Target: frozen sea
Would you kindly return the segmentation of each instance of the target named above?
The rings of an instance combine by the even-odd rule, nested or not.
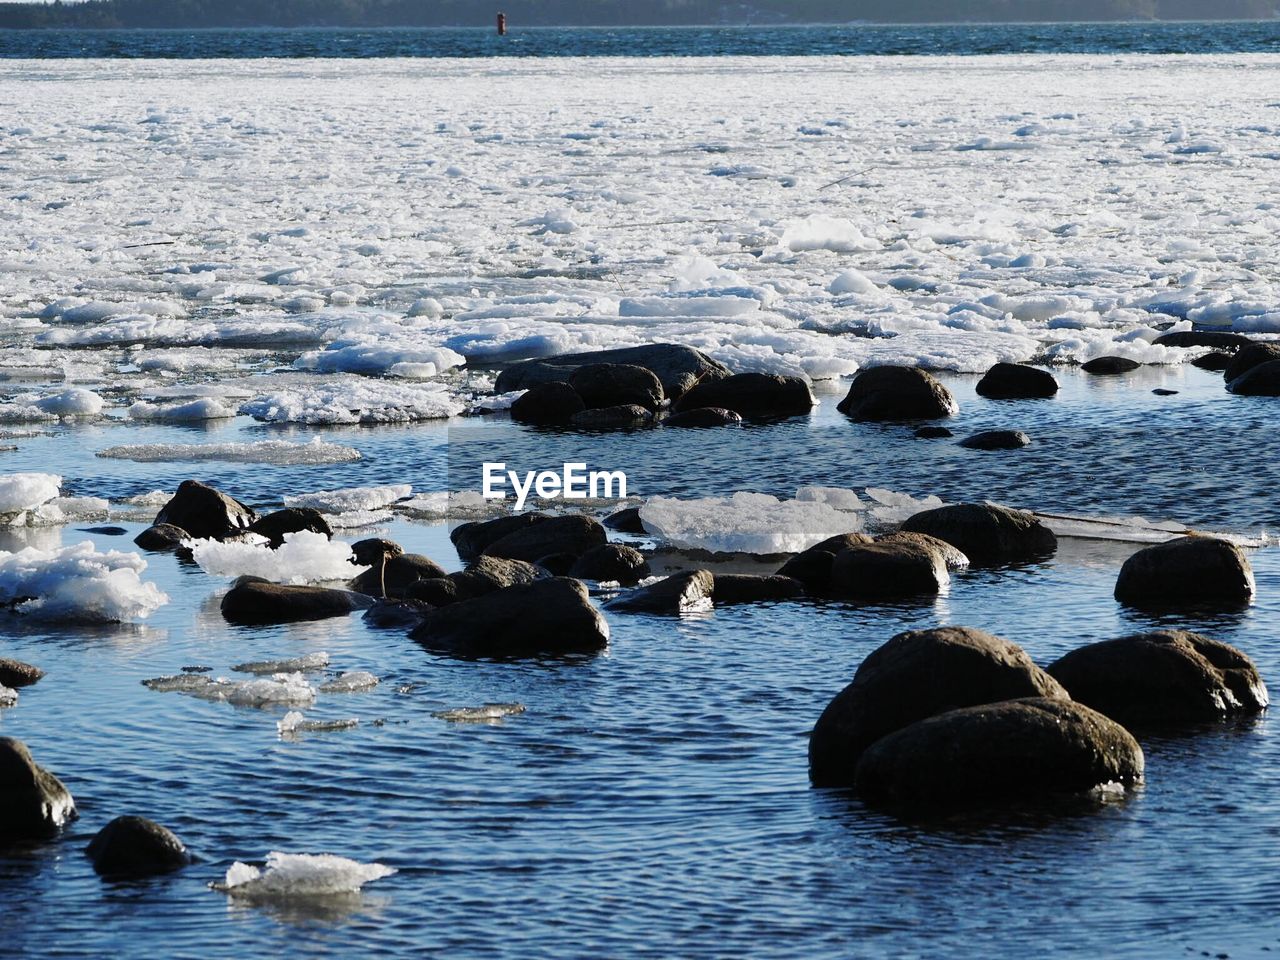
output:
[[[1280,165],[1280,57],[1262,52],[1179,56],[1109,53],[918,57],[0,60],[0,446],[0,495],[28,499],[42,481],[4,482],[10,473],[58,474],[68,500],[0,534],[0,550],[57,553],[83,541],[129,555],[161,492],[197,476],[263,510],[315,491],[409,484],[418,509],[373,493],[342,501],[340,541],[384,533],[456,570],[446,519],[431,516],[424,494],[470,486],[450,438],[485,436],[529,470],[575,456],[628,473],[639,496],[793,495],[807,485],[1001,502],[1051,512],[1170,521],[1257,537],[1280,524],[1272,441],[1279,400],[1233,396],[1185,350],[1152,344],[1167,329],[1280,335],[1275,184]],[[936,603],[896,605],[789,603],[734,607],[680,620],[610,614],[610,652],[588,660],[491,663],[449,659],[354,618],[269,628],[229,627],[217,607],[229,580],[164,554],[121,560],[106,602],[128,623],[84,626],[13,613],[0,622],[0,654],[38,663],[50,674],[0,713],[0,735],[21,737],[76,795],[82,818],[57,842],[0,855],[0,938],[15,955],[236,957],[255,954],[529,956],[1268,956],[1280,946],[1276,791],[1280,754],[1269,720],[1147,741],[1148,785],[1127,802],[1076,815],[908,824],[807,784],[804,740],[819,712],[870,650],[904,628],[960,622],[1009,636],[1044,664],[1074,646],[1154,625],[1111,599],[1117,569],[1136,543],[1070,539],[1048,563],[963,572]],[[807,375],[822,403],[810,416],[728,430],[588,436],[513,425],[492,393],[494,369],[516,359],[658,341],[695,345],[731,368]],[[834,408],[856,370],[890,362],[935,369],[962,404],[952,430],[1023,428],[1035,441],[1026,450],[988,454],[844,419]],[[331,663],[307,683],[362,669],[382,680],[371,692],[317,694],[309,720],[360,719],[356,728],[281,736],[287,705],[244,706],[148,689],[140,681],[200,665],[231,678],[233,664],[323,652]],[[276,852],[336,854],[397,869],[358,896],[250,905],[208,888],[233,864]],[[100,882],[80,850],[101,824],[119,813],[145,814],[177,830],[201,860],[178,875],[132,886]],[[1260,599],[1245,612],[1154,621],[1198,630],[1244,648],[1270,680],[1280,674],[1280,552],[1254,551]],[[995,403],[975,395],[976,376],[998,359],[1050,363],[1064,386],[1056,400]],[[452,723],[437,712],[513,701],[526,711],[486,725]],[[1088,377],[1078,364],[1108,354],[1146,365],[1125,378]]]

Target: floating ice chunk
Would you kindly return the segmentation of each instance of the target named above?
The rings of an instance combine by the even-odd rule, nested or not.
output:
[[[876,292],[877,288],[873,282],[860,272],[854,269],[847,269],[840,274],[828,285],[828,292],[836,295],[845,294],[867,294]]]
[[[320,692],[331,693],[359,692],[370,690],[379,684],[380,679],[372,673],[365,671],[346,671],[336,678],[321,684]]]
[[[411,318],[425,317],[429,319],[437,319],[444,315],[444,308],[436,298],[427,297],[418,299],[412,304],[407,312],[407,316]]]
[[[810,486],[797,488],[796,501],[815,502],[824,503],[837,510],[844,511],[857,511],[866,510],[867,506],[854,491],[841,488]]]
[[[367,864],[331,854],[291,854],[273,851],[267,855],[265,870],[237,861],[227,871],[224,884],[213,884],[214,888],[238,897],[269,900],[313,897],[356,892],[365,884],[395,874],[395,869],[376,863]]]
[[[142,582],[139,575],[148,565],[139,554],[113,551],[99,553],[91,542],[86,541],[76,545],[47,551],[29,547],[15,553],[0,551],[0,605],[18,613],[41,618],[73,621],[114,622],[144,619],[169,600],[155,584]]]
[[[619,317],[646,317],[667,318],[690,317],[737,317],[758,312],[761,305],[758,300],[731,295],[699,297],[662,297],[624,298],[619,305]]]
[[[372,375],[382,375],[401,365],[410,364],[426,372],[414,376],[417,380],[436,376],[449,369],[463,365],[466,360],[463,356],[447,348],[422,346],[420,342],[385,343],[381,341],[370,343],[352,343],[348,341],[336,341],[321,351],[306,354],[293,364],[299,369],[308,369],[323,373],[344,372]]]
[[[214,398],[202,398],[184,403],[168,404],[153,404],[143,401],[136,402],[129,407],[127,413],[131,419],[181,422],[231,418],[235,416],[235,411]]]
[[[147,444],[114,446],[98,452],[99,457],[131,460],[141,462],[197,461],[221,461],[283,465],[303,465],[350,462],[362,459],[359,450],[334,443],[322,442],[318,438],[306,443],[272,440],[241,443],[202,444]]]
[[[580,228],[573,218],[573,211],[566,208],[557,208],[548,211],[539,217],[519,222],[519,226],[532,226],[538,228],[534,231],[536,235],[548,233],[566,235],[577,232]]]
[[[284,507],[296,507],[316,509],[322,512],[339,514],[354,511],[379,509],[412,496],[412,487],[409,483],[371,487],[358,487],[324,491],[283,497]]]
[[[59,417],[81,417],[98,416],[104,405],[103,398],[91,391],[83,388],[71,388],[63,392],[39,399],[33,406],[44,412]]]
[[[412,385],[383,381],[358,383],[346,381],[340,384],[332,384],[297,390],[284,390],[258,397],[242,405],[239,412],[267,422],[291,422],[315,424],[397,423],[446,418],[462,413],[465,408],[443,385]]]
[[[192,545],[193,558],[207,574],[224,577],[257,576],[279,583],[299,584],[350,579],[367,568],[353,565],[350,545],[337,541],[331,541],[323,534],[310,531],[299,531],[285,534],[283,545],[274,550],[266,546],[239,542],[220,542],[212,540],[195,540]]]
[[[500,721],[506,717],[524,713],[527,709],[522,703],[488,703],[478,706],[453,708],[448,710],[433,712],[432,717],[450,722],[477,723],[490,723]]]
[[[393,505],[394,510],[414,518],[431,520],[455,517],[471,517],[495,513],[506,512],[501,501],[484,498],[480,491],[457,491],[453,492],[433,492],[421,494],[408,500],[398,502]]]
[[[141,684],[152,690],[159,692],[190,692],[208,686],[213,682],[211,678],[200,674],[186,673],[177,675],[168,675],[154,678],[144,679]]]
[[[316,692],[300,673],[276,673],[269,679],[227,682],[220,678],[210,687],[219,688],[222,695],[218,698],[236,705],[261,707],[279,704],[308,704],[314,701]]]
[[[825,250],[842,253],[876,250],[880,246],[875,240],[865,237],[859,228],[849,220],[820,214],[815,214],[800,220],[791,221],[785,228],[780,242],[783,247],[794,252]]]
[[[63,478],[57,475],[31,472],[0,475],[0,515],[15,513],[32,509],[58,496]]]
[[[276,660],[252,661],[242,663],[232,666],[232,671],[256,674],[265,674],[303,672],[324,669],[330,662],[329,653],[321,651],[307,654],[296,658]]]
[[[8,526],[26,526],[30,527],[51,526],[80,521],[106,518],[109,514],[110,503],[105,499],[92,497],[56,497],[27,511],[10,516]]]
[[[19,696],[17,691],[0,684],[0,707],[11,707],[17,704]]]
[[[944,502],[938,497],[931,495],[921,498],[915,498],[907,494],[896,492],[881,488],[868,487],[865,491],[867,497],[873,501],[870,511],[871,518],[883,524],[892,524],[901,523],[916,513],[943,506]]]
[[[640,507],[640,517],[646,529],[680,548],[758,554],[797,553],[831,536],[860,530],[861,520],[855,515],[837,510],[823,502],[794,500],[786,502],[765,494],[739,492],[727,498],[710,498],[684,501],[670,498],[653,498]]]
[[[277,730],[281,737],[290,738],[302,733],[335,731],[352,728],[358,725],[359,721],[355,718],[331,720],[306,720],[303,714],[297,711],[289,711],[282,720],[277,722]]]

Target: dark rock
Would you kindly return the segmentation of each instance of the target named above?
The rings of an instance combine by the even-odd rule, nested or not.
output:
[[[787,600],[803,595],[805,591],[804,585],[800,580],[786,576],[774,575],[768,576],[744,574],[714,574],[713,603],[720,605]]]
[[[0,657],[0,686],[15,688],[24,687],[34,684],[45,676],[45,672],[38,667],[18,660]]]
[[[378,599],[363,615],[362,620],[372,627],[402,629],[415,627],[434,609],[433,605],[422,600],[412,599]]]
[[[1052,554],[1056,549],[1056,536],[1032,514],[985,502],[950,505],[915,514],[902,525],[902,531],[928,534],[951,544],[976,564],[1038,558]]]
[[[1153,345],[1183,348],[1207,347],[1226,352],[1234,352],[1254,342],[1245,336],[1224,331],[1191,331],[1164,333],[1153,341]]]
[[[1267,690],[1252,661],[1238,649],[1189,631],[1162,630],[1088,645],[1068,653],[1047,668],[1074,699],[1126,725],[1174,722],[1201,722],[1260,712],[1269,705]]]
[[[850,546],[835,556],[830,573],[830,593],[839,598],[873,600],[920,595],[937,595],[950,581],[942,555],[928,546],[908,541],[898,540]]]
[[[1251,367],[1238,377],[1228,383],[1227,389],[1236,395],[1273,397],[1280,396],[1280,360],[1272,360]]]
[[[127,534],[127,529],[119,526],[94,526],[96,527],[78,528],[80,532],[84,532],[104,536],[122,536]]]
[[[533,525],[550,519],[549,515],[534,512],[501,517],[492,520],[463,523],[450,532],[450,538],[456,549],[460,558],[466,561],[478,556],[491,544],[512,533],[524,530]]]
[[[831,569],[836,555],[849,546],[874,542],[871,537],[856,532],[831,537],[803,551],[790,559],[777,571],[777,575],[796,579],[802,582],[809,593],[823,595],[829,590],[831,582]]]
[[[1204,604],[1244,605],[1252,601],[1256,588],[1250,564],[1241,548],[1226,540],[1202,536],[1187,536],[1142,549],[1130,557],[1122,566],[1114,592],[1116,600],[1129,605],[1172,608]]]
[[[1068,698],[1065,690],[1017,645],[1005,639],[965,626],[902,632],[871,653],[858,668],[852,682],[829,703],[814,728],[809,745],[810,777],[818,786],[847,786],[853,783],[856,766],[863,752],[879,739],[918,720],[961,707],[1028,696]]]
[[[958,404],[949,390],[928,372],[917,368],[897,366],[882,366],[864,370],[856,376],[847,395],[837,409],[856,420],[865,421],[878,421],[934,419],[950,416],[958,412]]]
[[[969,558],[961,551],[951,544],[939,538],[920,533],[899,530],[892,533],[876,536],[874,541],[880,543],[889,542],[910,542],[930,549],[939,554],[948,570],[954,570],[961,569],[970,565]]]
[[[121,816],[112,820],[96,834],[85,849],[97,873],[108,876],[128,876],[135,877],[165,874],[181,868],[191,863],[191,857],[178,837],[167,828],[148,819],[136,816]]]
[[[608,430],[633,428],[653,423],[653,414],[643,406],[635,405],[624,405],[584,410],[575,414],[569,419],[569,426],[578,429]]]
[[[552,578],[501,589],[477,598],[461,601],[433,611],[410,636],[432,649],[473,656],[515,656],[595,651],[608,645],[609,631],[607,622],[597,609],[591,605],[585,586],[578,581],[566,578]]]
[[[663,615],[673,615],[707,608],[713,599],[715,579],[710,571],[698,570],[672,575],[656,583],[627,592],[608,602],[605,606],[611,610],[634,613],[647,613]]]
[[[1230,365],[1233,358],[1231,354],[1219,352],[1213,352],[1194,359],[1190,361],[1192,366],[1209,371],[1225,371]]]
[[[348,591],[311,586],[275,584],[260,578],[240,577],[221,601],[221,612],[227,621],[239,624],[266,624],[318,620],[343,615],[372,606],[372,600],[364,595]]]
[[[1164,396],[1178,395],[1179,391],[1165,388],[1156,388],[1152,390],[1153,395]]]
[[[1039,799],[1085,793],[1109,782],[1130,785],[1141,782],[1145,763],[1142,750],[1131,734],[1113,720],[1078,703],[1063,699],[1029,698],[966,707],[924,719],[884,737],[869,748],[858,762],[855,785],[860,796],[872,803],[910,807],[942,808],[979,802]]]
[[[640,518],[638,507],[629,507],[615,512],[604,519],[603,526],[622,532],[636,534],[645,534],[646,531]]]
[[[529,388],[536,384],[552,381],[567,382],[575,369],[588,364],[624,364],[642,367],[654,373],[662,384],[665,396],[669,398],[679,397],[699,381],[729,375],[726,367],[692,348],[671,344],[652,344],[636,347],[565,355],[515,364],[500,373],[496,379],[495,392],[500,393]]]
[[[743,420],[741,415],[732,410],[714,407],[699,407],[670,415],[661,421],[662,426],[684,428],[708,428],[732,425],[740,425]]]
[[[918,439],[933,439],[948,438],[954,436],[953,432],[948,428],[937,426],[923,426],[914,431],[914,436]]]
[[[231,534],[248,528],[256,518],[255,511],[212,487],[195,480],[186,480],[180,484],[175,494],[156,516],[154,522],[157,526],[167,524],[180,528],[196,539],[223,539]]]
[[[571,418],[585,409],[585,405],[576,392],[567,383],[552,382],[535,385],[511,404],[510,415],[514,421],[535,425],[558,425],[568,423]]]
[[[1011,430],[994,430],[977,433],[961,441],[959,445],[968,449],[985,450],[1006,450],[1017,449],[1029,445],[1031,441],[1030,437],[1024,432]]]
[[[653,372],[643,367],[625,364],[594,363],[577,367],[571,374],[568,382],[581,398],[588,409],[604,408],[620,406],[639,406],[650,411],[657,410],[665,398],[662,384]]]
[[[423,580],[406,587],[405,600],[423,602],[434,608],[445,606],[466,598],[460,594],[456,578],[461,574],[455,574],[448,577],[431,580]]]
[[[421,580],[408,586],[404,592],[407,597],[425,601],[435,606],[443,606],[462,600],[475,598],[511,586],[530,583],[547,577],[547,571],[530,562],[485,556],[481,556],[469,564],[465,570],[440,578]]]
[[[776,417],[808,413],[816,403],[808,384],[803,378],[759,373],[743,373],[715,380],[705,380],[683,395],[672,407],[675,412],[680,413],[699,408],[727,409],[746,417]]]
[[[539,558],[534,564],[553,576],[568,576],[570,571],[579,559],[571,553],[556,553]]]
[[[482,551],[484,555],[535,562],[538,558],[557,553],[566,553],[579,556],[588,550],[607,541],[607,535],[603,527],[594,519],[583,515],[566,515],[546,518],[542,521],[514,531],[486,546]]]
[[[1040,399],[1052,397],[1058,392],[1059,385],[1054,376],[1045,370],[1021,364],[999,362],[989,369],[977,385],[976,391],[979,395],[992,399]]]
[[[38,839],[53,835],[58,829],[77,815],[73,798],[59,779],[36,764],[25,744],[14,738],[0,737],[0,836],[24,839]]]
[[[249,531],[267,538],[273,550],[283,545],[285,534],[303,531],[308,531],[322,534],[328,538],[332,538],[332,530],[320,511],[309,508],[285,508],[258,518],[248,527]]]
[[[1270,342],[1255,342],[1241,348],[1234,356],[1223,370],[1224,381],[1229,384],[1240,377],[1252,368],[1271,361],[1280,360],[1280,343]]]
[[[144,530],[134,539],[134,543],[145,550],[154,551],[166,551],[176,549],[186,542],[191,539],[191,535],[181,528],[170,524],[161,524],[149,527]]]
[[[1081,369],[1085,372],[1096,375],[1113,375],[1126,373],[1137,369],[1142,365],[1132,359],[1116,356],[1097,357],[1081,365]]]
[[[400,545],[391,540],[379,538],[369,538],[355,542],[351,548],[355,563],[360,566],[373,566],[379,564],[385,556],[389,559],[403,555],[404,551]]]
[[[441,566],[425,556],[416,554],[400,554],[378,562],[352,580],[348,585],[351,589],[368,596],[397,598],[404,597],[406,589],[419,581],[446,577],[447,573]]]
[[[589,550],[582,554],[568,571],[568,575],[575,578],[600,582],[615,581],[625,585],[631,585],[650,575],[650,567],[644,555],[634,548],[622,544],[608,543]]]

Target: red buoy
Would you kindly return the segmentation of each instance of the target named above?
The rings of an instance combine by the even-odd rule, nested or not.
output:
[[[507,32],[507,19],[505,13],[499,12],[497,15],[497,31],[499,36],[505,36]]]

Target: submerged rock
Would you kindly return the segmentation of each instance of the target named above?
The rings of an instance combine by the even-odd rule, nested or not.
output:
[[[1254,342],[1240,348],[1223,369],[1224,380],[1228,385],[1256,366],[1280,359],[1280,343],[1268,342]]]
[[[662,383],[652,371],[640,366],[627,364],[593,363],[577,367],[570,375],[568,383],[579,395],[588,410],[624,406],[638,406],[651,412],[658,409],[665,397]]]
[[[1253,366],[1227,384],[1228,391],[1237,395],[1275,397],[1280,395],[1280,360],[1272,360]]]
[[[588,550],[577,559],[567,573],[574,578],[600,582],[615,581],[624,585],[631,585],[651,575],[647,559],[638,550],[622,544],[608,543]]]
[[[40,839],[53,835],[60,827],[77,816],[73,798],[61,781],[53,774],[37,765],[23,741],[8,737],[0,737],[0,836],[17,839]]]
[[[533,425],[555,425],[568,423],[571,418],[585,409],[585,405],[577,393],[567,383],[551,382],[534,386],[511,404],[510,413],[513,420]]]
[[[16,688],[32,685],[45,676],[45,671],[33,665],[18,660],[0,657],[0,686]]]
[[[1046,799],[1058,795],[1082,794],[1107,784],[1134,785],[1142,780],[1144,764],[1143,752],[1134,737],[1115,721],[1081,704],[1058,698],[1025,698],[955,709],[917,722],[888,735],[868,748],[857,765],[855,784],[859,795],[871,802],[904,807],[943,808],[987,801]]]
[[[256,520],[255,511],[213,487],[194,480],[186,480],[180,484],[175,494],[159,512],[154,521],[154,525],[171,525],[185,531],[194,539],[222,539],[233,533],[245,530]]]
[[[221,601],[221,612],[227,621],[239,624],[267,624],[316,620],[347,615],[354,611],[368,608],[373,603],[369,597],[350,591],[311,586],[277,584],[258,578],[241,576]]]
[[[1057,543],[1055,535],[1032,514],[985,502],[949,505],[915,514],[902,524],[902,531],[927,534],[951,544],[963,553],[975,564],[1039,558],[1054,553]]]
[[[434,611],[411,633],[412,638],[431,648],[464,655],[505,657],[595,651],[607,646],[609,635],[607,621],[589,601],[586,587],[578,581],[566,578],[551,578],[501,589],[477,598],[461,601]]]
[[[170,524],[157,524],[144,529],[134,540],[135,544],[145,550],[152,551],[165,551],[174,550],[182,546],[192,539],[192,535],[180,527]]]
[[[495,393],[503,393],[529,388],[536,384],[554,381],[567,382],[575,369],[590,364],[623,364],[641,367],[655,374],[662,385],[665,397],[677,398],[702,380],[728,376],[728,368],[695,349],[679,345],[658,343],[635,347],[563,355],[518,363],[502,371],[495,380]]]
[[[114,819],[97,833],[86,848],[86,852],[98,873],[110,876],[143,876],[165,874],[181,868],[191,863],[191,857],[180,839],[169,829],[148,819],[137,816],[122,816]]]
[[[918,428],[914,432],[914,437],[918,439],[932,439],[949,438],[954,436],[953,432],[948,428],[937,426],[926,426]]]
[[[1220,352],[1213,352],[1194,359],[1190,361],[1192,366],[1209,371],[1224,371],[1230,366],[1232,359],[1232,354]]]
[[[276,511],[258,518],[249,526],[248,530],[266,538],[273,549],[283,546],[285,534],[306,531],[318,533],[331,538],[332,530],[322,514],[315,509],[291,507]]]
[[[488,544],[480,551],[484,555],[535,562],[540,558],[551,554],[562,553],[580,556],[590,549],[607,542],[607,535],[600,523],[590,517],[579,515],[546,517],[541,521],[517,529]]]
[[[853,681],[830,702],[816,723],[809,744],[810,777],[817,786],[845,786],[853,784],[857,764],[864,751],[879,739],[918,720],[956,708],[1028,696],[1066,698],[1068,693],[1017,645],[1005,639],[968,627],[946,627],[900,633],[867,656],[856,672]]]
[[[362,620],[372,627],[379,628],[413,628],[435,608],[426,601],[414,599],[377,599],[373,605],[364,612]]]
[[[1082,364],[1081,368],[1084,372],[1096,375],[1115,375],[1130,372],[1139,368],[1141,364],[1131,359],[1118,356],[1105,356],[1096,358]]]
[[[942,554],[923,544],[900,540],[853,545],[839,552],[833,560],[830,577],[830,593],[839,598],[873,600],[922,595],[934,596],[949,584],[949,577]]]
[[[975,434],[961,441],[959,445],[968,449],[987,450],[1008,450],[1021,448],[1031,444],[1031,439],[1025,432],[1010,430],[992,430]]]
[[[744,418],[738,413],[729,409],[717,407],[700,407],[669,415],[661,422],[662,426],[684,428],[709,428],[742,424]]]
[[[805,591],[804,584],[799,580],[791,577],[778,575],[714,574],[713,599],[716,606],[735,604],[787,600],[803,595]]]
[[[1183,348],[1206,347],[1232,353],[1252,343],[1251,339],[1243,335],[1221,331],[1199,331],[1192,330],[1173,332],[1162,334],[1153,341],[1153,345]]]
[[[1046,669],[1068,690],[1072,698],[1126,725],[1153,723],[1210,721],[1264,710],[1269,704],[1268,692],[1252,661],[1241,650],[1189,631],[1163,630],[1094,643],[1068,653]]]
[[[674,615],[689,612],[710,609],[714,592],[715,579],[712,573],[706,570],[697,570],[673,575],[650,585],[638,588],[615,598],[606,604],[607,609],[623,612]]]
[[[882,366],[864,370],[856,376],[844,400],[838,405],[838,409],[855,420],[866,421],[878,421],[934,419],[950,416],[958,412],[959,406],[951,392],[928,372],[917,368],[897,366]]]
[[[1059,385],[1055,377],[1045,370],[1023,364],[1000,362],[990,368],[976,386],[976,393],[990,399],[1041,399],[1053,397],[1059,391]]]
[[[742,373],[720,379],[703,381],[689,391],[674,404],[673,409],[677,414],[700,408],[726,409],[745,417],[776,417],[807,413],[816,403],[807,381],[799,377],[785,376],[760,373]]]
[[[1174,607],[1204,604],[1240,605],[1249,603],[1254,597],[1256,586],[1250,563],[1241,548],[1226,540],[1203,536],[1186,536],[1139,550],[1123,564],[1114,590],[1115,600],[1135,606]]]
[[[648,425],[653,422],[653,414],[643,406],[632,404],[588,409],[575,414],[569,419],[569,425],[575,429],[596,430],[625,429]]]

